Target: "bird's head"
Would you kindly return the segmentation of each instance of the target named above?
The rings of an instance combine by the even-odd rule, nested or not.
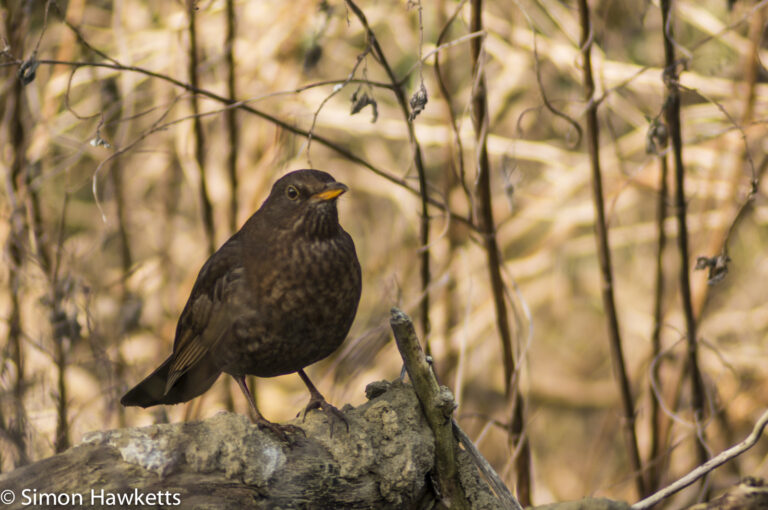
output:
[[[347,186],[337,181],[328,173],[317,170],[297,170],[287,174],[275,182],[268,198],[262,206],[263,213],[269,217],[269,223],[281,229],[290,229],[297,233],[313,237],[325,237],[337,234],[339,227],[336,200],[339,196],[349,190]]]

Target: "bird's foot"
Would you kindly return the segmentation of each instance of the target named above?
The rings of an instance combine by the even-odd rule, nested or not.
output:
[[[304,430],[297,426],[289,424],[280,424],[271,422],[262,417],[256,419],[252,418],[253,423],[256,424],[259,429],[267,429],[273,433],[282,441],[290,444],[295,442],[294,438],[290,437],[290,435],[297,436],[299,433],[306,438],[306,434]]]
[[[301,420],[304,421],[308,412],[314,409],[320,409],[330,416],[332,416],[344,423],[348,433],[349,431],[349,423],[344,414],[337,408],[329,403],[319,394],[312,394],[310,401],[305,409]],[[330,428],[330,436],[333,437],[334,419],[331,417]]]
[[[271,431],[284,442],[291,444],[295,442],[288,435],[289,433],[295,435],[300,432],[306,438],[304,430],[297,426],[286,424],[287,425],[273,423],[264,418],[259,411],[254,398],[247,386],[244,375],[236,376],[233,375],[239,386],[249,403],[249,411],[248,415],[252,422],[261,429],[267,429]]]

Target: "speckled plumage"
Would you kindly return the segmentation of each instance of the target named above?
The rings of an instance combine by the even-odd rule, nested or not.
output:
[[[285,175],[275,183],[269,196],[259,209],[202,267],[178,323],[173,353],[159,368],[122,398],[122,405],[147,406],[185,402],[205,392],[222,372],[230,374],[244,384],[243,375],[269,377],[296,372],[326,357],[339,347],[347,335],[355,315],[361,292],[361,273],[352,238],[339,225],[336,198],[348,188],[323,171],[300,170]],[[321,398],[304,374],[300,372],[314,398]]]

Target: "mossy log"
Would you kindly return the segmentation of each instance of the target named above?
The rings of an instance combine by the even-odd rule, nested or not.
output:
[[[281,441],[269,431],[260,430],[244,416],[231,413],[220,413],[204,421],[156,425],[90,433],[76,446],[62,453],[0,476],[0,493],[15,500],[5,508],[46,507],[58,504],[62,507],[145,508],[247,509],[340,508],[432,508],[440,502],[433,488],[432,476],[435,458],[434,439],[411,385],[396,381],[369,385],[369,401],[355,409],[347,405],[343,410],[349,422],[349,432],[342,424],[336,423],[331,437],[329,417],[319,411],[310,411],[304,421],[294,420],[307,434],[290,434],[291,443]],[[464,451],[457,448],[462,483],[472,508],[483,509],[499,508],[495,498]]]

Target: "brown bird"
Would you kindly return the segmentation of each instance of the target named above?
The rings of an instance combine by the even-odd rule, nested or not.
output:
[[[361,295],[361,271],[352,238],[339,224],[336,199],[349,189],[326,172],[315,170],[298,170],[285,175],[275,183],[268,198],[237,232],[214,253],[202,267],[178,322],[172,354],[160,367],[122,397],[121,405],[145,407],[186,402],[207,391],[222,372],[233,375],[248,400],[257,424],[285,437],[284,431],[296,427],[273,424],[261,415],[246,385],[245,376],[272,377],[297,372],[309,389],[311,397],[305,412],[318,407],[343,419],[343,414],[327,402],[304,373],[303,368],[328,356],[340,346],[351,327]]]

